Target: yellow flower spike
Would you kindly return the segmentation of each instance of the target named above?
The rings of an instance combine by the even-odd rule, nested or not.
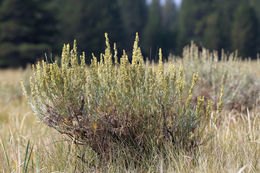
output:
[[[185,80],[183,76],[183,68],[181,65],[179,68],[178,76],[176,82],[179,95],[181,95],[185,84]]]
[[[93,52],[92,54],[92,58],[91,65],[93,65],[93,68],[96,69],[98,65],[97,59],[94,54]]]
[[[198,73],[195,74],[194,72],[192,82],[189,92],[189,95],[191,95],[195,85],[198,79]]]
[[[77,44],[76,40],[74,40],[73,47],[73,51],[76,55],[77,51]]]
[[[106,46],[106,50],[105,51],[106,55],[111,55],[110,45],[108,35],[106,32],[105,35],[106,43],[105,41]]]
[[[175,82],[176,78],[176,69],[174,64],[172,62],[172,66],[171,64],[169,71],[171,72],[171,80]]]
[[[223,97],[224,85],[222,85],[221,90],[219,102],[217,104],[217,109],[215,113],[215,117],[214,122],[216,122],[219,116],[218,114],[220,113],[223,108]]]
[[[62,73],[65,77],[65,72],[69,63],[70,60],[69,59],[70,54],[69,56],[70,48],[69,44],[66,45],[64,45],[62,53],[62,57],[61,61],[62,65]]]
[[[133,54],[137,52],[135,51],[137,51],[139,46],[138,47],[139,41],[139,37],[138,33],[136,33],[135,42],[134,43],[133,50]]]
[[[65,44],[63,44],[62,53],[62,58],[66,56],[67,45]]]
[[[102,53],[100,55],[100,61],[99,63],[102,67],[104,64],[104,57]]]
[[[66,57],[68,57],[70,53],[70,46],[71,45],[67,44],[66,49]]]
[[[135,66],[137,63],[139,59],[138,56],[138,47],[139,37],[137,32],[136,35],[135,41],[133,47],[132,61],[132,65]]]
[[[106,46],[104,58],[104,63],[108,65],[106,66],[110,66],[108,67],[112,66],[112,56],[111,49],[109,41],[108,34],[106,33],[105,32]]]
[[[179,76],[182,77],[183,77],[183,70],[184,70],[183,66],[180,66],[179,69]]]
[[[172,61],[170,61],[169,64],[168,68],[168,72],[172,72],[173,68],[173,66],[174,66]]]
[[[80,57],[81,65],[81,67],[85,68],[86,64],[85,60],[86,56],[85,58],[85,53],[84,51]]]
[[[213,102],[210,100],[209,99],[208,104],[206,110],[206,119],[208,119],[209,118],[211,113],[212,113]]]
[[[128,92],[127,84],[129,80],[128,80],[129,78],[128,73],[127,66],[129,62],[128,57],[124,49],[123,51],[123,55],[121,59],[120,70],[120,74],[122,82],[124,86],[125,91]]]
[[[71,56],[70,54],[71,58],[71,65],[74,69],[74,66],[76,68],[78,64],[77,61],[77,56],[75,52],[73,51],[75,50],[71,50],[70,52]]]
[[[115,64],[118,65],[118,55],[117,57],[118,53],[116,43],[114,43],[114,56]]]
[[[140,77],[144,77],[145,73],[145,66],[143,57],[140,46],[137,51],[138,57],[138,64],[139,62],[138,67],[138,73],[140,73]]]
[[[49,77],[49,73],[48,75],[49,71],[49,65],[48,67],[47,63],[44,62],[43,65],[43,80],[45,80],[46,81]]]
[[[55,78],[56,76],[54,66],[53,64],[50,64],[50,69],[51,77],[52,85],[55,86],[56,86],[56,82]]]
[[[139,35],[137,31],[134,44],[134,50],[137,50],[138,49],[139,39]]]
[[[159,52],[159,58],[158,73],[158,77],[161,82],[163,79],[164,69],[162,57],[162,50],[160,47]]]
[[[203,97],[201,97],[203,98],[199,97],[197,99],[196,111],[195,114],[198,115],[200,114],[198,113],[200,113],[202,109],[202,105],[203,105],[205,100],[203,95]]]
[[[53,64],[54,70],[56,75],[59,75],[60,72],[59,67],[57,62],[56,60]]]
[[[68,80],[65,79],[64,82],[64,95],[66,99],[67,97],[69,92],[67,91],[69,91]]]
[[[140,63],[143,67],[144,64],[144,60],[143,57],[140,46],[137,51],[139,60],[139,65]]]
[[[71,63],[73,67],[77,67],[78,64],[77,59],[77,44],[76,40],[74,40],[73,47],[73,49],[71,51]]]
[[[64,43],[62,51],[62,57],[61,55],[62,60],[66,60],[65,59],[67,55],[66,56],[67,47]],[[66,61],[62,61],[62,65],[64,62]]]
[[[182,88],[183,84],[182,79],[178,78],[176,82],[177,83],[177,87],[178,93],[180,96],[182,93],[183,86]]]
[[[127,57],[125,50],[123,50],[123,54],[120,60],[121,64],[120,63],[120,68],[125,68],[125,67],[127,63],[126,61]]]
[[[41,76],[41,66],[39,61],[36,66],[36,74],[39,79]]]

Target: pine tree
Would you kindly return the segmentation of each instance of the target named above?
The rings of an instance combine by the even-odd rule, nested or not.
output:
[[[260,1],[258,0],[252,0],[252,6],[253,6],[258,17],[258,20],[260,20],[260,9],[259,11],[260,7]]]
[[[119,42],[119,48],[124,39],[123,36],[124,31],[122,25],[122,19],[121,21],[119,6],[117,0],[80,0],[76,1],[72,0],[66,0],[64,6],[60,8],[60,18],[61,22],[59,26],[62,36],[59,44],[66,42],[72,42],[75,38],[80,44],[79,50],[88,50],[87,55],[91,56],[91,53],[96,53],[100,51],[104,46],[104,33],[109,33],[110,37]],[[88,58],[86,62],[90,63],[90,58]],[[63,0],[58,0],[59,3]],[[113,42],[113,40],[110,41]]]
[[[257,45],[258,49],[257,52],[260,53],[260,9],[259,11],[260,7],[260,1],[258,0],[252,0],[252,5],[254,9],[256,14],[257,14],[258,22],[258,41]]]
[[[134,40],[136,32],[137,32],[141,35],[143,31],[144,25],[145,27],[145,23],[147,16],[147,9],[146,0],[118,0],[120,9],[120,15],[122,16],[122,20],[124,28],[126,35],[123,37],[126,38],[125,42],[127,43],[126,47],[131,47],[133,46],[128,43],[132,43]]]
[[[201,42],[207,21],[207,17],[212,11],[212,7],[211,5],[213,0],[183,0],[182,2],[180,14],[179,28],[178,39],[178,44],[179,52],[181,52],[181,49],[192,40],[196,41],[197,42]]]
[[[232,49],[232,39],[231,37],[232,23],[234,19],[234,14],[237,7],[240,2],[240,0],[214,0],[214,14],[215,12],[217,16],[215,16],[217,20],[216,19],[217,30],[219,30],[214,32],[218,32],[218,37],[221,41],[221,43],[218,47],[217,49],[223,49],[231,51]],[[211,29],[215,30],[212,27],[208,29]]]
[[[176,5],[173,0],[166,0],[166,1],[162,8],[162,22],[163,28],[169,28],[171,30],[175,30],[177,26],[178,18],[178,13]]]
[[[164,52],[166,55],[171,52],[172,53],[174,53],[176,48],[177,27],[178,23],[178,13],[176,5],[173,0],[166,0],[166,1],[162,8],[162,47],[164,50]]]
[[[0,67],[7,67],[11,66],[16,67],[21,65],[24,66],[28,63],[32,63],[45,54],[43,53],[49,52],[51,48],[50,44],[54,43],[53,37],[56,31],[55,24],[55,20],[51,14],[50,10],[45,8],[46,1],[36,0],[3,0],[0,7]]]
[[[157,61],[158,59],[158,57],[156,57],[158,53],[159,48],[162,47],[162,20],[161,11],[160,0],[152,0],[151,4],[149,4],[149,7],[148,20],[144,29],[143,38],[143,45],[145,54],[151,59],[152,58]]]
[[[245,1],[241,1],[241,2],[237,8],[234,15],[234,21],[232,27],[232,46],[234,50],[238,49],[240,55],[244,57],[250,56],[251,58],[256,57],[257,49],[257,39],[258,29],[257,18],[255,12],[252,8],[247,2],[246,0]]]
[[[225,35],[223,30],[222,19],[222,14],[217,10],[214,11],[206,17],[205,26],[203,33],[202,39],[203,43],[203,46],[209,48],[209,49],[220,50],[223,48],[225,48],[225,44],[223,44],[223,40],[227,39],[225,37]]]

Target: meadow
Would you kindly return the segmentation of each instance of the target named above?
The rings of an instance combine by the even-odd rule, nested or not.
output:
[[[152,155],[148,163],[135,164],[130,161],[126,164],[125,160],[119,157],[108,161],[104,165],[93,150],[85,147],[85,157],[83,161],[78,154],[79,147],[65,135],[61,135],[60,133],[40,122],[28,104],[24,96],[21,88],[20,81],[23,80],[27,88],[29,84],[29,78],[33,73],[30,67],[24,70],[20,69],[13,70],[9,69],[0,71],[0,172],[6,173],[11,172],[16,172],[20,173],[29,172],[177,172],[181,173],[198,172],[260,172],[260,61],[240,60],[235,54],[227,55],[223,53],[219,57],[218,53],[209,51],[205,49],[201,50],[193,44],[185,48],[182,57],[169,56],[169,62],[165,62],[163,68],[165,69],[173,63],[177,69],[182,65],[184,75],[187,79],[183,89],[191,85],[193,73],[198,73],[199,78],[196,86],[194,89],[194,96],[204,95],[206,100],[212,99],[213,103],[213,110],[219,97],[222,83],[224,85],[223,98],[223,110],[219,113],[218,121],[210,126],[210,130],[205,130],[201,136],[210,135],[211,137],[204,142],[198,145],[195,150],[175,150],[167,149],[166,155]],[[145,67],[153,66],[156,70],[160,64],[146,62]]]

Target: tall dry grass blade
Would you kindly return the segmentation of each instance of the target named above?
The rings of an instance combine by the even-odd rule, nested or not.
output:
[[[25,173],[27,172],[28,168],[28,167],[32,153],[33,148],[32,146],[30,150],[30,140],[28,140],[26,148],[25,156],[24,161],[22,172]]]
[[[9,171],[11,171],[11,169],[8,155],[7,154],[5,146],[2,140],[1,135],[0,138],[1,147],[4,153],[7,164]]]

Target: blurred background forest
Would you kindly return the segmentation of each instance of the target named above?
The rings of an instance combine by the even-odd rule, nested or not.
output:
[[[108,33],[112,43],[116,42],[120,50],[125,49],[130,54],[136,31],[141,36],[141,45],[144,55],[150,59],[157,60],[158,48],[163,48],[165,57],[170,53],[178,55],[182,53],[182,48],[193,40],[199,45],[211,49],[219,50],[223,49],[228,52],[239,50],[239,56],[256,58],[257,52],[260,52],[260,0],[174,0],[106,0],[0,0],[0,68],[26,66],[26,64],[31,63],[46,56],[49,58],[59,56],[62,47],[64,43],[70,43],[76,38],[80,51],[85,51],[88,57],[91,57],[91,53],[99,54],[104,48],[104,32]]]

